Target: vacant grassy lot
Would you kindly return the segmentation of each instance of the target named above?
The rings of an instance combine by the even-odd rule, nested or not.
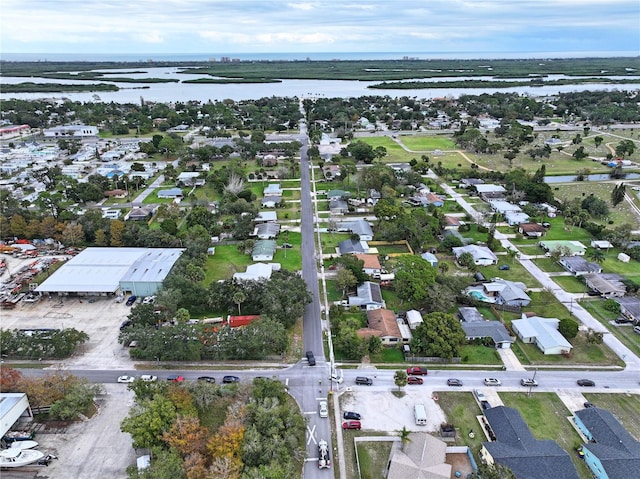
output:
[[[554,282],[560,286],[564,290],[571,293],[583,293],[588,289],[585,283],[582,282],[579,278],[572,276],[557,276],[552,278]]]
[[[475,364],[498,365],[502,364],[501,360],[495,348],[478,345],[465,345],[460,348],[460,356],[463,364]]]
[[[400,142],[404,144],[409,149],[415,152],[427,152],[430,150],[452,150],[457,149],[457,147],[450,137],[439,135],[438,136],[432,135],[425,136],[415,135],[402,135],[400,138]]]
[[[361,443],[358,445],[357,452],[360,466],[361,479],[377,479],[383,477],[388,463],[392,445],[392,441],[387,442],[373,442]],[[345,436],[350,436],[349,431],[345,431]]]
[[[322,250],[323,254],[335,254],[335,250],[339,243],[350,238],[350,234],[346,233],[321,233]]]
[[[575,448],[580,445],[580,437],[566,418],[572,415],[555,393],[534,393],[529,396],[525,392],[517,393],[501,393],[500,396],[505,406],[512,407],[518,410],[536,438],[542,440],[554,440],[569,453],[581,477],[586,479],[592,477],[584,463],[578,456]]]
[[[631,210],[629,205],[625,200],[613,208],[609,201],[613,189],[617,184],[614,182],[594,182],[588,181],[586,182],[577,182],[558,184],[554,184],[554,196],[558,199],[564,201],[570,200],[574,198],[584,198],[590,195],[593,195],[606,201],[609,203],[610,218],[617,224],[627,223],[634,224],[638,224],[638,217]],[[601,223],[606,223],[606,221],[595,221]]]
[[[561,272],[566,271],[561,265],[550,258],[540,258],[538,259],[532,260],[542,271],[549,272]]]
[[[393,348],[383,348],[381,352],[376,354],[370,355],[371,362],[376,363],[387,363],[400,364],[404,362],[404,357],[402,353],[399,349]]]
[[[618,260],[617,257],[619,251],[614,248],[605,254],[605,259],[601,264],[604,272],[611,273],[617,273],[623,276],[637,284],[640,285],[640,263],[632,259],[627,263],[624,263]]]
[[[531,275],[528,272],[521,264],[505,255],[499,257],[499,264],[497,265],[485,266],[478,269],[488,279],[496,277],[511,281],[522,282],[529,288],[537,288],[541,287],[540,283]],[[508,264],[509,268],[508,270],[500,270],[499,267],[504,264]],[[532,295],[528,293],[533,299]]]
[[[448,421],[454,425],[456,429],[456,445],[466,445],[471,449],[475,457],[477,457],[482,442],[486,440],[476,416],[481,415],[481,411],[479,406],[473,396],[471,392],[438,392],[439,398],[439,404],[446,416]],[[475,438],[469,438],[469,430],[475,432]]]
[[[379,136],[375,137],[368,137],[356,138],[370,145],[374,149],[379,146],[386,148],[388,154],[383,159],[384,162],[409,162],[415,155],[405,151],[401,146],[392,139],[387,136]]]

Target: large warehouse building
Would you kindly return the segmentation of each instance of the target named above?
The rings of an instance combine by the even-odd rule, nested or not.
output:
[[[74,295],[85,296],[94,295],[114,295],[129,292],[137,296],[154,295],[184,250],[179,248],[97,248],[86,249],[58,269],[54,274],[34,290],[42,294]]]

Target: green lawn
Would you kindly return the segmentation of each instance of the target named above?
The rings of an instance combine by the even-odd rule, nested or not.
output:
[[[566,271],[561,265],[550,258],[540,258],[538,259],[532,260],[542,271],[549,272],[561,272]]]
[[[570,455],[581,477],[586,479],[591,477],[588,469],[582,460],[577,456],[576,449],[581,443],[580,437],[567,418],[571,413],[555,393],[535,393],[528,395],[524,392],[516,393],[501,393],[500,396],[505,406],[512,407],[518,410],[536,438],[542,440],[554,440]]]
[[[343,299],[342,290],[337,286],[337,281],[331,280],[326,280],[327,294],[328,300],[329,302],[338,301]]]
[[[400,141],[408,148],[416,152],[424,152],[430,150],[453,150],[458,148],[453,141],[449,137],[441,135],[430,135],[426,136],[414,135],[400,135]]]
[[[439,398],[438,403],[446,415],[447,421],[453,424],[456,429],[455,445],[467,445],[477,459],[482,442],[486,439],[480,428],[480,425],[476,417],[482,414],[479,406],[471,393],[467,392],[447,392],[438,392]],[[469,438],[469,431],[476,431],[473,438]]]
[[[552,280],[561,287],[561,288],[570,293],[584,293],[588,289],[585,283],[584,283],[578,278],[574,276],[557,276],[552,278]]]
[[[374,149],[379,146],[386,148],[388,154],[383,159],[384,162],[408,162],[416,155],[406,151],[397,143],[387,136],[380,136],[378,137],[362,137],[356,139],[371,145]]]
[[[212,282],[231,278],[235,272],[245,271],[247,266],[252,263],[251,255],[245,255],[239,252],[236,245],[218,245],[214,255],[210,255],[207,259],[204,284],[208,285]]]
[[[359,443],[357,450],[358,458],[360,466],[360,479],[377,479],[383,477],[388,463],[392,447],[392,441],[381,442],[377,441],[371,441],[373,442]],[[343,436],[350,436],[350,431],[346,431]]]
[[[500,255],[498,265],[485,266],[478,269],[488,279],[496,277],[511,281],[523,282],[528,288],[536,288],[541,287],[540,283],[518,262],[510,258],[506,255]],[[499,267],[504,264],[507,264],[510,269],[506,270],[500,270]],[[532,295],[528,293],[530,297]]]
[[[396,292],[387,288],[381,288],[383,298],[386,304],[386,308],[397,312],[398,311],[406,307],[406,303],[403,307],[403,302],[398,296]]]
[[[404,357],[402,353],[399,349],[394,348],[390,348],[384,347],[381,352],[376,354],[370,355],[370,359],[372,363],[391,363],[396,364],[404,362]]]
[[[544,237],[535,240],[522,238],[515,238],[511,240],[514,244],[521,245],[537,245],[538,241],[543,240],[567,240],[580,241],[587,247],[593,238],[587,231],[581,228],[565,226],[563,217],[549,218],[545,217],[544,221],[549,222],[551,225]],[[540,254],[544,252],[539,248]]]
[[[336,254],[335,250],[339,243],[350,238],[350,234],[346,233],[322,233],[321,236],[322,248],[323,254]]]
[[[569,310],[550,293],[545,291],[539,292],[531,292],[527,293],[533,301],[524,310],[531,311],[535,311],[538,316],[545,317],[554,317],[559,319],[568,318],[571,316]]]
[[[460,348],[460,356],[463,364],[475,364],[498,365],[503,364],[495,348],[491,347],[471,345],[465,345]]]
[[[611,273],[617,273],[623,276],[637,284],[640,285],[640,263],[632,259],[627,263],[624,263],[618,260],[617,257],[619,251],[614,248],[605,254],[605,259],[601,264],[604,272]]]
[[[155,189],[143,200],[143,204],[169,204],[173,202],[175,200],[172,198],[159,198],[157,193],[159,189]],[[166,188],[162,188],[160,189],[165,189]]]

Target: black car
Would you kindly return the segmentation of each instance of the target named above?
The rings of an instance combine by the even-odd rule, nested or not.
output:
[[[463,384],[461,380],[455,378],[451,378],[447,380],[447,385],[450,386],[462,386]]]
[[[127,300],[125,304],[128,306],[132,306],[136,301],[138,296],[132,295]]]
[[[481,401],[481,406],[483,410],[491,409],[491,406],[489,402],[485,400]]]
[[[224,384],[235,383],[239,382],[240,380],[240,378],[236,376],[228,375],[226,376],[224,376],[222,381]]]
[[[198,381],[202,381],[210,383],[215,383],[215,378],[213,377],[206,376],[202,376],[197,378]]]
[[[592,403],[588,401],[586,402],[584,402],[584,407],[587,408],[592,408],[596,406]]]
[[[361,420],[361,416],[359,413],[347,411],[343,413],[343,418],[349,420]]]
[[[593,387],[595,386],[595,382],[591,380],[587,379],[579,379],[581,380],[577,380],[577,385],[585,387]]]
[[[372,379],[367,377],[356,377],[355,382],[358,385],[372,385],[373,383]]]
[[[132,325],[132,321],[127,319],[122,322],[119,329],[122,331],[123,330],[129,326]]]

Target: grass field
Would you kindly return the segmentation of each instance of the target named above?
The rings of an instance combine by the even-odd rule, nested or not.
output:
[[[549,272],[562,272],[566,270],[563,267],[552,259],[550,258],[540,258],[538,259],[532,260],[542,271]]]
[[[482,443],[485,439],[484,434],[481,433],[480,425],[476,417],[481,414],[480,408],[473,396],[470,392],[438,392],[439,398],[438,403],[446,415],[448,422],[454,424],[456,431],[456,445],[466,445],[471,449],[475,457],[477,457]],[[468,434],[469,431],[476,431],[474,437],[470,438]]]
[[[553,281],[566,291],[572,293],[583,293],[588,289],[585,283],[576,277],[572,276],[557,276],[552,278]]]
[[[505,406],[512,407],[518,410],[536,438],[542,440],[554,440],[569,454],[581,477],[585,479],[591,478],[588,468],[576,453],[576,447],[580,445],[580,437],[566,418],[572,414],[564,405],[558,396],[553,393],[534,393],[529,396],[523,392],[516,393],[501,393],[500,396]]]
[[[471,345],[465,345],[460,348],[460,356],[463,364],[475,364],[498,365],[503,364],[495,348],[491,347]]]
[[[387,442],[374,442],[360,443],[357,448],[358,459],[360,466],[360,479],[377,479],[383,477],[388,463],[392,446],[392,441]],[[350,431],[346,431],[343,435],[350,436]]]
[[[457,149],[457,147],[450,137],[441,135],[430,135],[426,136],[416,135],[400,135],[400,142],[404,144],[407,148],[415,152],[427,152],[430,150],[452,150]]]
[[[416,155],[408,152],[407,152],[397,143],[387,136],[379,136],[375,137],[362,137],[357,139],[370,145],[374,149],[379,146],[386,148],[388,154],[383,159],[384,162],[407,162]]]

